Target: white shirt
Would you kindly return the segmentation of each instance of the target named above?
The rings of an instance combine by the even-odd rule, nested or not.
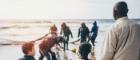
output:
[[[123,18],[119,18],[109,30],[105,36],[107,36],[104,39],[104,41],[101,49],[100,50],[101,54],[99,54],[100,58],[96,60],[140,60],[140,26],[134,22],[129,20],[128,17],[121,17]]]

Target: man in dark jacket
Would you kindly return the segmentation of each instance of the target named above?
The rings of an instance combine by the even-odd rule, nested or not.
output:
[[[91,30],[90,39],[93,46],[94,46],[94,43],[98,33],[98,28],[96,20],[93,24],[93,26]]]
[[[88,37],[89,39],[89,30],[87,26],[86,26],[84,22],[83,23],[82,21],[81,26],[78,31],[78,37],[80,37],[80,43],[86,42],[87,40]]]

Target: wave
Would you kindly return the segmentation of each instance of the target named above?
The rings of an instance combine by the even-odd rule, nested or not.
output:
[[[0,29],[6,29],[17,28],[30,28],[30,26],[22,26],[16,25],[12,26],[13,25],[9,26],[1,26]]]

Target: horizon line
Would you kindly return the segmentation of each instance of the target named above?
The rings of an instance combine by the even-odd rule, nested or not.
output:
[[[61,19],[57,18],[59,19],[50,19],[46,18],[48,19],[44,19],[38,18],[40,19],[36,18],[35,19],[31,18],[17,18],[19,19],[16,18],[12,19],[14,18],[8,19],[4,18],[6,19],[0,19],[1,20],[91,20],[95,19],[99,20],[106,19],[115,19],[113,18],[88,18],[90,19],[84,18],[71,18]],[[140,19],[140,18],[128,18],[131,19]]]

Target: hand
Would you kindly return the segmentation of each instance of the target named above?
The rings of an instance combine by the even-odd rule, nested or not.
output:
[[[34,41],[33,39],[32,41],[28,41],[34,43],[36,42]]]

